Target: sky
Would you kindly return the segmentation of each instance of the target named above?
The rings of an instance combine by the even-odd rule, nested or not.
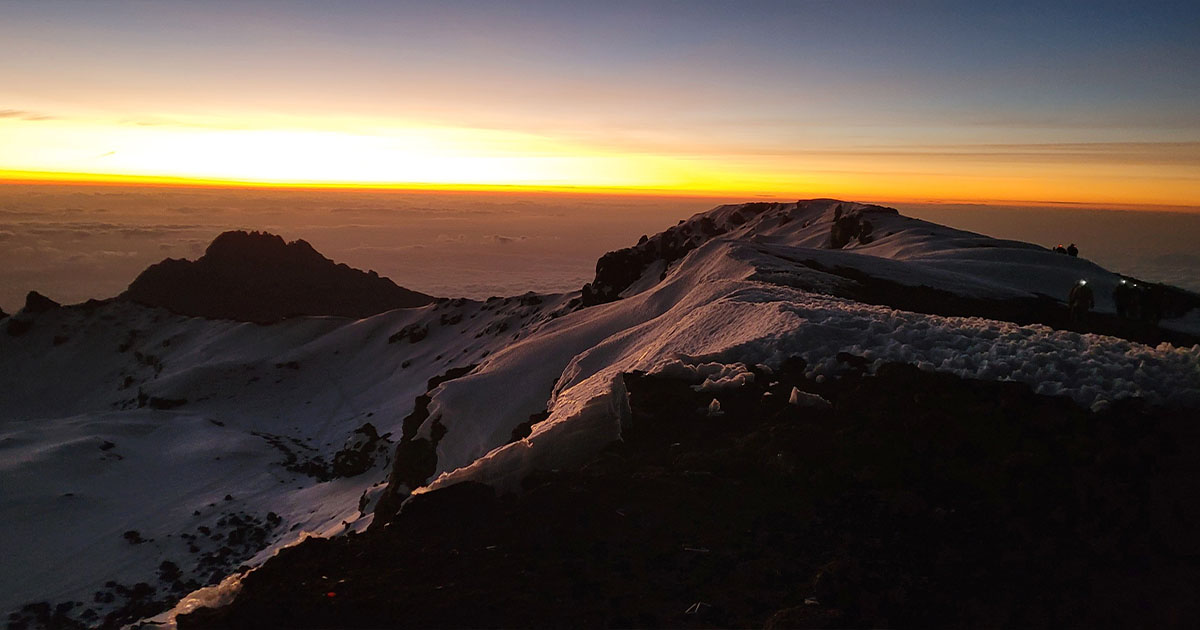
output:
[[[506,2],[146,2],[47,2],[0,2],[0,178],[11,180],[84,179],[461,188],[498,187],[777,196],[1039,203],[1141,204],[1200,207],[1200,2],[716,2],[712,1]]]

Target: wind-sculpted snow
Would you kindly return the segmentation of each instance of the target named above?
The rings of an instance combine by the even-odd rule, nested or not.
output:
[[[793,355],[806,359],[811,377],[833,376],[843,369],[836,356],[845,352],[865,358],[870,368],[893,360],[966,377],[1023,382],[1041,393],[1066,396],[1086,407],[1099,408],[1116,399],[1137,396],[1156,403],[1200,406],[1200,347],[1148,346],[1117,338],[976,318],[943,317],[907,312],[817,293],[762,279],[754,263],[765,260],[751,244],[720,238],[689,253],[661,283],[639,294],[571,314],[482,365],[473,378],[446,384],[434,399],[454,401],[442,407],[441,421],[453,436],[458,426],[471,426],[473,436],[499,435],[532,407],[498,402],[488,414],[463,402],[479,392],[475,384],[488,382],[488,391],[511,389],[527,374],[536,374],[535,384],[550,374],[560,373],[548,410],[550,416],[525,440],[499,448],[482,457],[486,442],[476,440],[466,445],[447,440],[440,447],[443,474],[431,488],[470,479],[511,486],[532,468],[559,468],[619,437],[623,413],[620,374],[635,371],[679,371],[679,365],[736,364],[776,367]],[[714,381],[709,368],[695,367],[701,386],[717,390],[737,381],[736,369],[722,371]]]

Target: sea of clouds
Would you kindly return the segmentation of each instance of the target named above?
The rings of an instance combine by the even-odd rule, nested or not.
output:
[[[749,201],[741,198],[652,197],[476,192],[244,190],[166,187],[9,185],[0,187],[0,307],[9,312],[19,309],[29,289],[65,303],[116,296],[146,267],[165,258],[197,258],[216,235],[227,229],[269,230],[289,240],[304,238],[329,258],[363,269],[372,269],[406,287],[439,296],[481,297],[576,290],[593,277],[596,260],[605,252],[634,244],[642,234],[653,234],[720,203]],[[973,231],[1047,245],[1076,242],[1085,256],[1115,271],[1200,291],[1200,257],[1193,244],[1200,241],[1200,214],[926,204],[893,204],[906,214]]]

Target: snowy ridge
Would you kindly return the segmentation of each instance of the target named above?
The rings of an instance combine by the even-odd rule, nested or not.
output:
[[[752,242],[779,256],[799,255],[828,267],[845,267],[910,286],[924,286],[970,297],[1004,299],[1047,296],[1064,301],[1069,288],[1081,278],[1094,283],[1098,309],[1112,312],[1111,293],[1120,277],[1087,260],[1065,256],[1036,245],[993,238],[899,215],[894,209],[868,204],[819,199],[792,203],[758,203],[727,205],[697,215],[626,251],[645,251],[654,260],[678,261],[671,253],[689,251],[712,239]],[[620,287],[623,296],[643,290],[653,274],[639,274],[638,287]]]
[[[636,370],[659,372],[710,363],[777,366],[793,355],[806,359],[811,377],[834,376],[840,369],[836,356],[841,351],[864,357],[874,366],[893,360],[967,377],[1028,383],[1040,393],[1069,396],[1083,406],[1100,408],[1115,399],[1138,396],[1163,404],[1200,406],[1200,347],[1180,348],[1167,344],[1151,347],[1117,338],[976,318],[942,317],[912,313],[820,294],[765,280],[759,269],[772,268],[771,278],[778,278],[786,263],[742,234],[710,240],[690,253],[652,288],[617,301],[585,309],[558,320],[481,366],[473,376],[445,384],[435,398],[448,433],[438,452],[447,472],[430,485],[431,489],[469,479],[511,487],[532,468],[559,468],[619,437],[623,406],[619,375]],[[567,356],[544,423],[538,424],[529,438],[482,455],[479,443],[463,448],[451,438],[460,424],[476,424],[486,418],[503,428],[530,408],[493,407],[490,418],[460,402],[479,396],[483,386],[498,390],[527,371],[556,372],[546,358]],[[812,271],[796,264],[797,279]],[[1052,253],[1047,260],[1077,264]],[[464,468],[452,470],[453,464],[468,463]],[[875,261],[858,261],[868,269]]]

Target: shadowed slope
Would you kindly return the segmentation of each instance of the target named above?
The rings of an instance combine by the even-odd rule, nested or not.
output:
[[[821,384],[804,378],[802,361],[721,394],[721,416],[705,412],[712,392],[696,392],[689,381],[636,374],[624,375],[633,413],[629,431],[578,469],[531,473],[520,495],[498,495],[485,485],[468,482],[414,497],[388,525],[354,536],[310,540],[282,552],[246,578],[233,605],[179,617],[179,628],[482,627],[1059,627],[1191,627],[1197,618],[1196,518],[1195,429],[1189,412],[1127,401],[1099,415],[1017,384],[974,381],[891,363],[874,375],[853,374]],[[812,407],[788,402],[793,387],[815,393],[792,398],[829,401]]]

